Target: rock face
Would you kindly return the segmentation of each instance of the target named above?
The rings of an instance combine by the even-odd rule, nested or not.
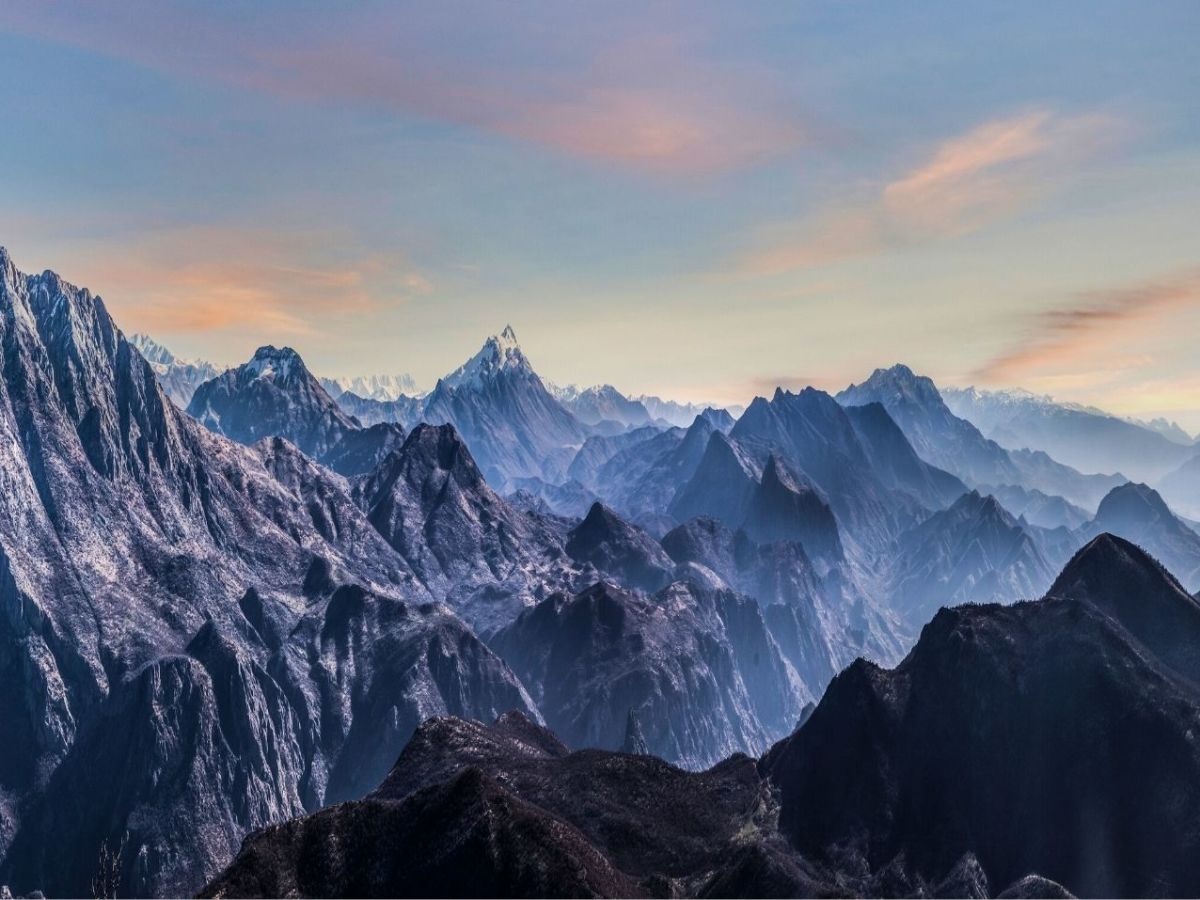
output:
[[[490,642],[528,687],[551,728],[572,747],[598,747],[615,750],[624,746],[631,711],[638,716],[649,752],[689,768],[705,767],[745,747],[756,753],[793,727],[802,705],[797,678],[768,632],[757,603],[732,592],[680,581],[651,596],[627,592],[603,582],[574,596],[556,595],[524,613]]]
[[[190,414],[212,430],[247,445],[269,436],[285,437],[307,454],[343,475],[358,475],[371,470],[389,450],[403,442],[404,430],[396,424],[383,423],[364,429],[357,420],[343,412],[291,348],[260,347],[250,361],[199,386],[187,408]]]
[[[935,874],[972,851],[992,884],[1008,884],[1036,871],[1082,896],[1193,895],[1200,887],[1199,839],[1191,826],[1200,810],[1200,704],[1195,685],[1198,605],[1166,572],[1132,544],[1102,535],[1075,556],[1053,588],[1069,595],[1010,606],[966,606],[937,613],[908,658],[891,672],[860,661],[838,676],[807,723],[765,757],[760,766],[781,789],[780,827],[802,853],[820,859],[854,848],[875,868],[901,855],[916,873]]]
[[[650,592],[658,590],[671,581],[674,564],[658,542],[637,527],[625,522],[597,501],[590,509],[587,516],[569,533],[565,548],[568,555],[581,564],[591,564],[598,570],[615,576],[630,587]]]
[[[804,697],[819,698],[834,675],[860,655],[875,659],[898,659],[901,651],[894,636],[896,627],[835,570],[827,575],[819,574],[800,543],[791,540],[758,545],[743,531],[735,532],[715,519],[701,517],[681,525],[663,537],[663,546],[675,562],[694,577],[705,571],[715,583],[755,598],[761,607],[768,629],[801,681]]]
[[[347,495],[345,483],[280,439],[245,448],[203,428],[166,399],[152,368],[116,327],[99,299],[50,273],[26,277],[0,252],[0,449],[0,716],[6,724],[0,764],[0,884],[64,895],[86,895],[103,845],[117,854],[121,895],[178,895],[195,891],[248,831],[352,792],[387,768],[421,718],[454,709],[484,717],[514,706],[537,716],[514,676],[448,609],[440,607]]]
[[[511,478],[539,477],[556,482],[562,478],[572,457],[587,436],[583,425],[551,395],[523,353],[511,328],[507,326],[501,334],[489,338],[475,356],[439,382],[427,398],[422,419],[431,424],[453,424],[473,452],[490,484],[507,491]]]
[[[592,480],[595,490],[605,502],[633,521],[657,534],[663,533],[676,523],[671,512],[673,500],[681,489],[693,476],[701,462],[709,439],[716,429],[708,419],[698,416],[686,430],[674,428],[662,432],[636,431],[644,438],[622,446],[603,463]]]
[[[464,442],[451,425],[421,425],[374,471],[354,484],[353,496],[375,528],[407,564],[427,591],[455,607],[480,633],[488,633],[513,620],[520,611],[558,588],[572,588],[594,573],[579,572],[566,555],[564,537],[553,520],[509,504],[488,486]]]
[[[881,403],[868,403],[860,406],[846,406],[846,412],[877,474],[885,485],[895,490],[908,492],[929,509],[940,509],[949,505],[966,491],[966,487],[958,477],[927,463],[918,454],[900,428]]]
[[[742,527],[752,539],[761,544],[795,540],[800,543],[810,557],[832,561],[841,560],[844,556],[837,524],[832,512],[816,490],[795,480],[773,454],[767,461],[760,483],[751,495]]]

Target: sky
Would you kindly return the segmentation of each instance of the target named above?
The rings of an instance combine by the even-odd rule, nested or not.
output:
[[[147,331],[180,355],[236,364],[264,343],[293,345],[319,373],[409,372],[426,387],[472,354],[485,337],[511,323],[538,372],[557,383],[611,383],[628,392],[732,403],[809,384],[833,391],[897,361],[950,386],[1021,387],[1129,415],[1169,417],[1200,431],[1200,58],[1198,2],[807,2],[787,4],[617,3],[159,3],[0,4],[0,242],[25,272],[49,268],[101,295],[125,332]]]

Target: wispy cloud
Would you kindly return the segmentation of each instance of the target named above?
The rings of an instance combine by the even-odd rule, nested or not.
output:
[[[554,7],[481,7],[468,22],[432,8],[391,7],[294,10],[285,21],[266,10],[229,18],[205,6],[184,7],[146,3],[138,13],[116,18],[103,4],[64,11],[49,6],[0,9],[0,26],[79,46],[173,74],[227,84],[301,102],[349,104],[393,114],[447,122],[545,147],[575,157],[658,174],[698,175],[730,170],[787,152],[813,139],[814,130],[805,124],[776,79],[754,64],[713,59],[701,14],[655,22],[651,9],[601,10],[586,24]]]
[[[1166,278],[1109,290],[1084,293],[1071,305],[1034,314],[1025,332],[1013,347],[990,360],[974,373],[974,377],[983,382],[1011,383],[1024,378],[1039,376],[1048,379],[1055,377],[1055,369],[1071,365],[1077,371],[1066,373],[1067,377],[1078,378],[1080,362],[1093,367],[1111,342],[1126,343],[1122,338],[1133,323],[1154,321],[1185,308],[1200,307],[1200,272],[1198,268]],[[1114,361],[1111,353],[1103,354],[1105,371],[1141,366],[1151,361],[1150,356],[1130,355],[1125,346]]]
[[[744,275],[768,276],[969,233],[1018,212],[1055,187],[1055,183],[1077,163],[1100,150],[1124,131],[1124,123],[1105,115],[1062,116],[1042,108],[985,122],[937,146],[925,159],[860,202],[818,216],[815,221],[772,228],[764,244],[745,256],[740,267]]]

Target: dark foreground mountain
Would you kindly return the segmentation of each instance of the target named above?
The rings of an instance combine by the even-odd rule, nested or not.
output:
[[[842,867],[812,863],[794,850],[777,830],[778,796],[753,760],[738,754],[702,773],[684,772],[651,756],[588,750],[571,753],[552,733],[512,713],[489,727],[454,719],[431,720],[419,730],[384,783],[366,798],[267,829],[249,838],[230,867],[204,889],[205,897],[327,896],[332,897],[504,896],[699,897],[913,896],[988,897],[994,894],[976,858],[967,853],[937,881],[923,880],[898,863],[874,874],[852,860]],[[1029,874],[1000,896],[1064,897],[1069,895],[1057,884]]]
[[[236,369],[231,369],[197,387],[187,412],[214,431],[248,446],[268,436],[284,437],[308,455],[343,475],[360,475],[373,469],[385,455],[405,439],[401,425],[382,423],[366,428],[338,406],[292,348],[259,347],[252,359]]]
[[[1193,680],[1200,633],[1200,608],[1165,570],[1133,545],[1104,534],[1082,550],[1063,572],[1046,600],[1009,606],[966,606],[938,612],[905,662],[889,672],[861,660],[837,677],[806,725],[764,757],[762,768],[781,789],[781,829],[803,854],[830,861],[852,849],[874,869],[902,857],[917,875],[941,872],[968,851],[976,855],[991,884],[1004,884],[1036,871],[1085,896],[1193,896],[1200,888],[1200,834],[1193,826],[1200,812],[1200,699]]]

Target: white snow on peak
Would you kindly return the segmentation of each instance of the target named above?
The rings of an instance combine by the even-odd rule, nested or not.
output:
[[[345,375],[330,378],[321,378],[320,382],[334,398],[343,392],[347,392],[373,400],[392,401],[402,396],[417,396],[421,393],[413,377],[407,373],[391,374]]]
[[[258,349],[253,358],[242,367],[244,371],[248,372],[256,378],[269,378],[275,380],[287,380],[304,365],[298,354],[290,347],[278,348],[268,345]]]
[[[510,325],[506,325],[501,333],[487,338],[482,347],[473,357],[453,372],[441,379],[447,387],[456,388],[467,386],[477,389],[502,372],[509,371],[533,372],[521,349],[514,331]]]

